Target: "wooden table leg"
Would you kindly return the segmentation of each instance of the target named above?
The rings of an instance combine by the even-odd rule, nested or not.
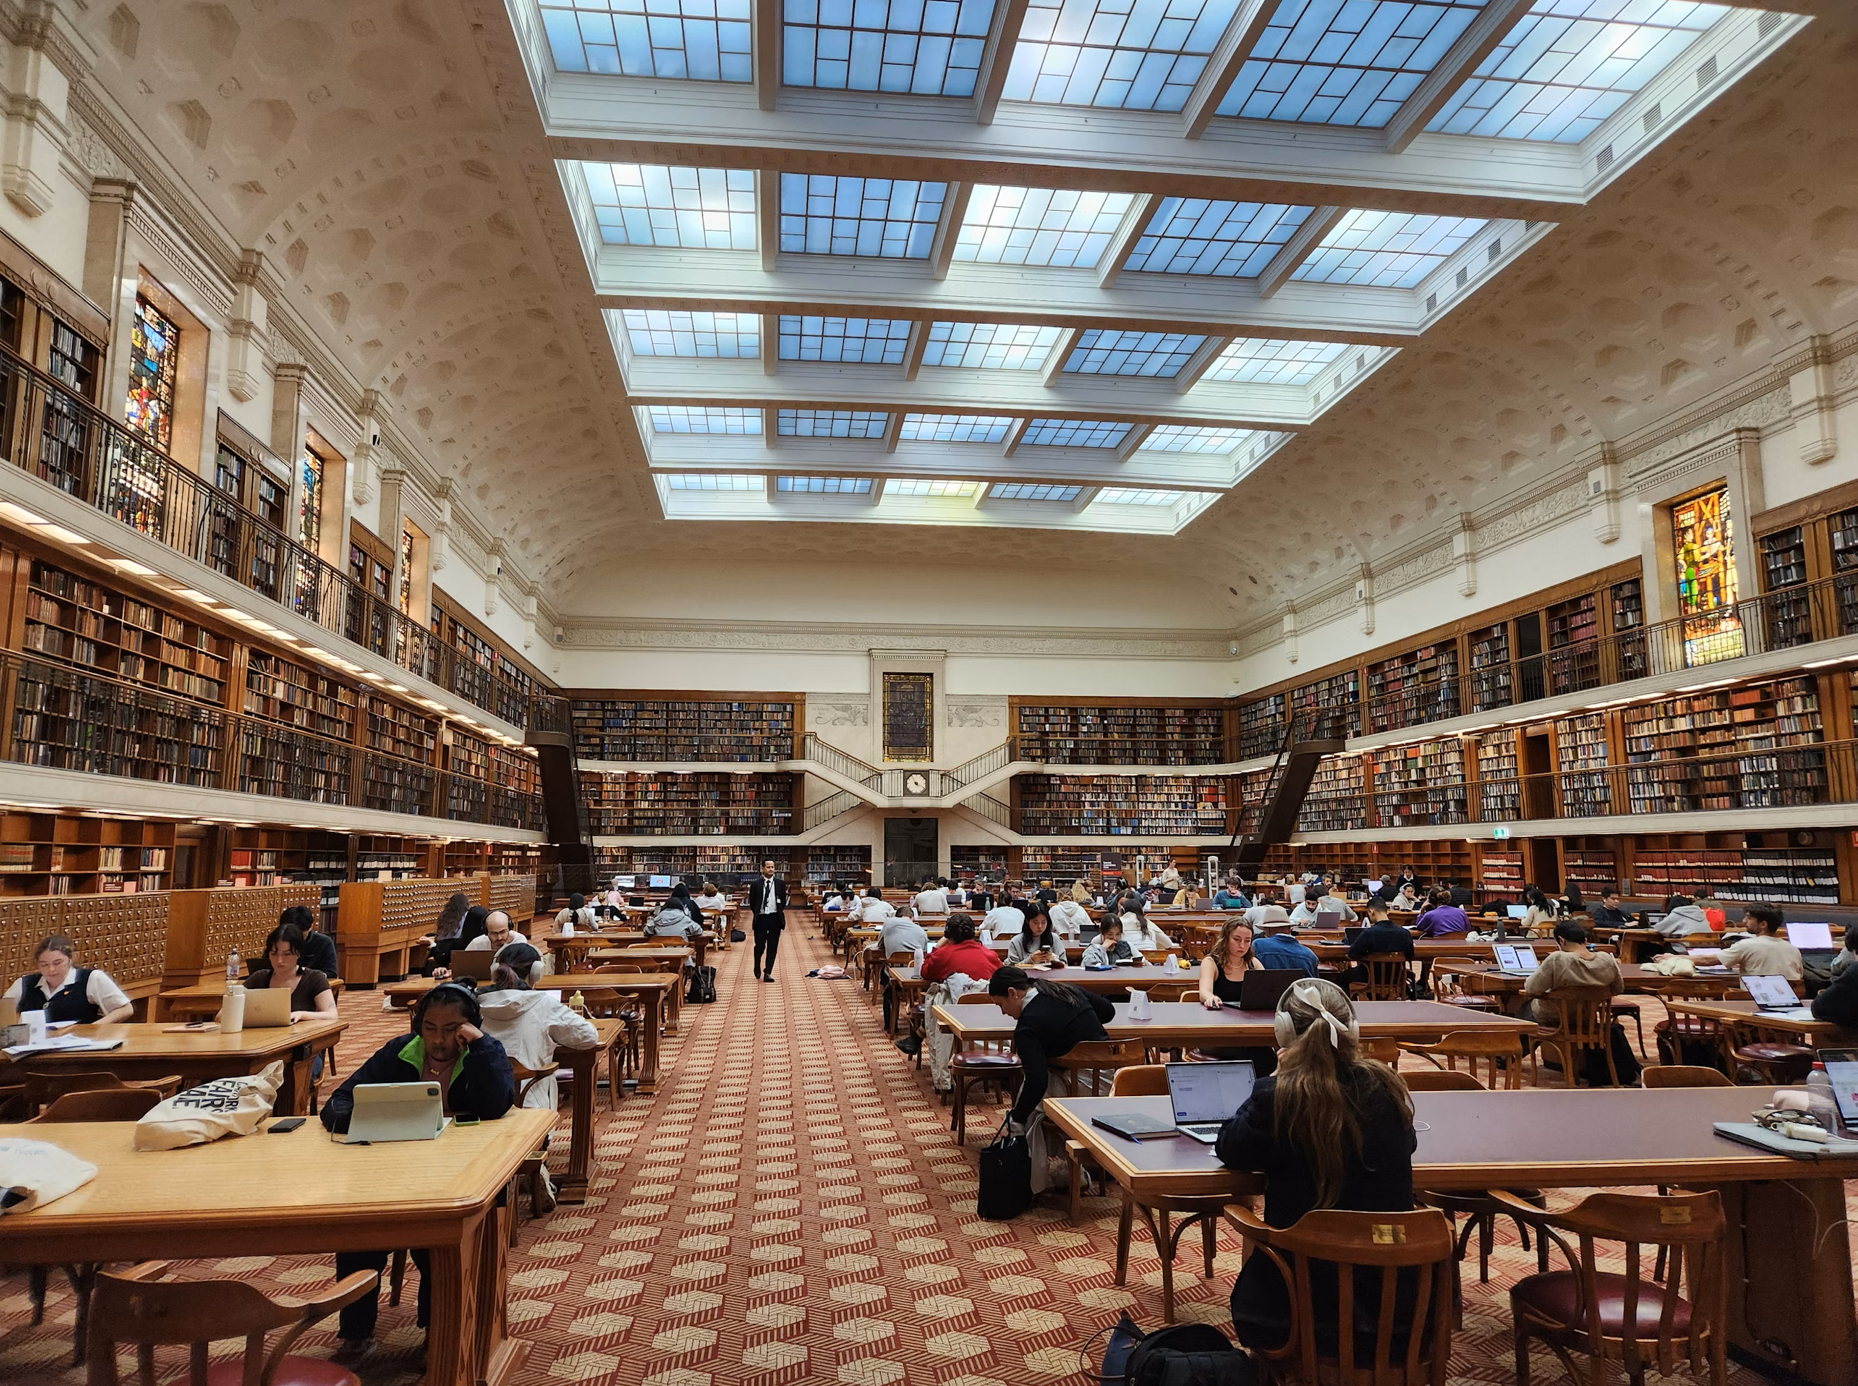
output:
[[[564,1060],[572,1075],[570,1148],[566,1174],[558,1186],[559,1202],[578,1204],[585,1200],[591,1163],[594,1092],[601,1049],[575,1050],[557,1050],[557,1057]]]
[[[528,1358],[531,1343],[508,1336],[507,1295],[509,1224],[516,1214],[506,1189],[483,1220],[476,1287],[478,1309],[474,1350],[479,1382],[487,1386],[503,1386],[514,1379]]]
[[[465,1216],[458,1229],[458,1241],[429,1248],[430,1310],[428,1329],[426,1386],[475,1386],[483,1374],[479,1323],[481,1262],[488,1251],[484,1245],[487,1222],[495,1228],[497,1220],[482,1209]]]
[[[1730,1352],[1760,1370],[1785,1369],[1818,1386],[1858,1386],[1858,1317],[1854,1313],[1852,1270],[1845,1227],[1844,1186],[1836,1179],[1806,1178],[1782,1182],[1742,1183],[1718,1186],[1728,1218],[1726,1268]]]
[[[637,1086],[638,1093],[651,1093],[656,1091],[660,1030],[662,1011],[662,993],[655,988],[641,994],[640,999],[643,1005],[643,1055]]]
[[[678,1031],[678,1025],[681,1014],[683,972],[679,967],[670,974],[674,980],[674,984],[666,993],[665,1014],[665,1033],[675,1035]]]

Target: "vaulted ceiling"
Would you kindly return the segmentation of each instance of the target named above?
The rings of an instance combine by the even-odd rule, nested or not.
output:
[[[1180,138],[1181,114],[1013,102],[964,133],[934,97],[901,97],[921,132],[879,120],[877,95],[749,86],[590,75],[538,90],[534,36],[518,32],[536,3],[343,3],[263,11],[129,1],[82,16],[97,53],[97,85],[242,245],[263,251],[299,311],[366,385],[380,389],[438,467],[571,613],[576,585],[597,568],[688,561],[694,536],[715,562],[842,562],[893,543],[947,564],[1050,565],[1174,575],[1240,624],[1287,595],[1477,509],[1761,366],[1794,341],[1851,322],[1858,270],[1858,29],[1812,0],[1821,17],[1733,83],[1691,88],[1700,110],[1673,131],[1643,118],[1644,141],[1603,178],[1547,141],[1422,134],[1395,155],[1377,131],[1259,122],[1203,116],[1207,139]],[[579,161],[759,170],[771,197],[779,172],[929,179],[967,190],[1005,185],[1119,193],[1152,216],[1172,194],[1494,218],[1462,289],[1442,278],[1392,290],[1289,283],[1278,297],[1222,277],[997,265],[917,266],[906,284],[891,261],[608,243],[589,233]],[[998,504],[931,529],[888,525],[890,501],[854,517],[855,496],[799,496],[780,519],[693,525],[651,466],[661,446],[658,472],[780,472],[1114,485],[1114,467],[1132,468],[1123,488],[1204,487],[1214,498],[1172,536],[1134,520],[1088,535],[1065,533],[1028,503]],[[1399,346],[1315,404],[1210,380],[1181,392],[1164,377],[1114,378],[1065,370],[1091,330],[1171,332],[1210,339],[1176,354],[1216,359],[1215,341],[1277,336]],[[970,328],[1012,292],[1011,323],[1059,327],[1032,370],[822,368],[772,351],[782,318],[817,308]],[[1196,454],[1156,457],[1006,439],[988,449],[895,439],[905,413],[981,412],[1007,416],[1261,430],[1275,419],[1289,435],[1220,478]],[[781,408],[890,415],[873,438],[693,438],[652,430],[651,409],[739,408],[777,427]],[[771,359],[662,359],[634,351],[655,320],[619,318],[625,309],[745,313]],[[1113,253],[1159,227],[1126,210],[1102,221]],[[860,536],[814,514],[878,524]]]

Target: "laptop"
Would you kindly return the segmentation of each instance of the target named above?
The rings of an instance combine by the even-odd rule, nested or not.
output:
[[[472,950],[467,948],[453,951],[448,964],[453,977],[486,982],[491,977],[496,954],[488,949]]]
[[[1223,1124],[1249,1099],[1255,1084],[1255,1070],[1251,1060],[1207,1063],[1170,1063],[1165,1065],[1176,1130],[1203,1144],[1213,1145]]]
[[[1841,1125],[1846,1135],[1858,1131],[1858,1049],[1827,1049],[1818,1051],[1817,1058],[1823,1065],[1832,1089]]]
[[[1838,947],[1833,940],[1830,923],[1790,923],[1785,926],[1787,939],[1804,953],[1810,950],[1836,951]]]
[[[1528,912],[1528,907],[1523,905],[1511,904],[1506,906],[1507,917],[1512,920],[1520,921],[1526,919]]]
[[[1315,917],[1315,929],[1325,931],[1331,931],[1341,928],[1343,917],[1341,911],[1319,910]]]
[[[264,988],[246,990],[242,1025],[244,1029],[278,1028],[290,1025],[292,990],[284,988]]]
[[[1366,931],[1366,926],[1346,926],[1343,931],[1345,944],[1352,946]]]
[[[1810,1012],[1796,995],[1790,982],[1783,977],[1766,975],[1746,975],[1741,978],[1743,987],[1755,1002],[1758,1010],[1763,1013],[1797,1013],[1803,1017],[1810,1016]]]
[[[353,1108],[348,1132],[337,1139],[350,1145],[435,1139],[451,1122],[444,1114],[439,1084],[428,1081],[358,1085],[352,1090]]]
[[[648,878],[648,889],[670,889],[673,883],[671,875],[653,875]]]
[[[1492,945],[1500,975],[1526,976],[1537,969],[1539,960],[1533,947],[1496,943]]]
[[[1241,982],[1240,998],[1236,1010],[1274,1012],[1282,995],[1295,981],[1304,976],[1302,972],[1292,969],[1267,969],[1247,972]]]

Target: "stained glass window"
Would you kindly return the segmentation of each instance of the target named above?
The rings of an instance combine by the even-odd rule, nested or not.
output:
[[[1729,492],[1724,485],[1672,507],[1673,553],[1680,610],[1683,616],[1686,664],[1693,666],[1741,656],[1746,651],[1737,605],[1738,596],[1733,550],[1733,525]]]
[[[299,543],[312,553],[319,553],[322,528],[323,493],[325,461],[312,447],[306,444],[301,460],[302,484],[299,508]]]
[[[127,425],[165,450],[171,446],[175,387],[179,355],[179,329],[147,299],[138,293],[132,325],[129,393],[127,403]]]
[[[414,542],[411,530],[403,528],[400,543],[399,609],[403,615],[410,615],[413,580]]]

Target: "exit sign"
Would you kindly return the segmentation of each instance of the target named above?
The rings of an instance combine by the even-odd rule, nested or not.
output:
[[[1494,839],[1500,841],[1509,839],[1510,834],[1509,828],[1503,826],[1495,826],[1492,831]]]

